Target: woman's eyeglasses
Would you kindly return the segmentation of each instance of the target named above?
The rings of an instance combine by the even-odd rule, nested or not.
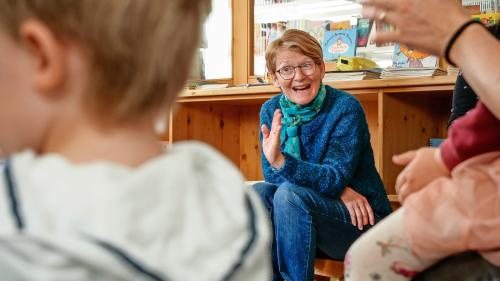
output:
[[[307,76],[311,75],[315,73],[316,65],[315,63],[311,61],[312,62],[306,62],[300,65],[294,66],[287,66],[283,67],[277,71],[281,77],[285,80],[289,80],[293,78],[295,75],[295,69],[299,67],[300,68],[302,73]]]

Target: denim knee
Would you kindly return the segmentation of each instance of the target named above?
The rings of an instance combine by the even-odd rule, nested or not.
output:
[[[265,206],[268,210],[272,210],[273,199],[277,186],[273,184],[265,182],[261,182],[254,184],[252,187],[256,192],[262,200]]]
[[[274,195],[273,203],[274,209],[282,211],[286,213],[290,208],[295,209],[299,208],[307,212],[310,210],[307,203],[307,192],[304,192],[304,188],[290,183],[288,182],[284,182],[279,186]]]

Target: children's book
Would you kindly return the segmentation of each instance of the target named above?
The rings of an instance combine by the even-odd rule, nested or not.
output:
[[[392,67],[397,68],[417,68],[438,67],[438,57],[434,56],[415,50],[404,45],[397,43],[394,48],[393,58],[393,62]]]
[[[329,22],[325,27],[325,29],[330,31],[339,30],[344,30],[351,29],[351,25],[349,20],[345,20],[347,21],[333,22]]]
[[[304,25],[304,29],[303,30],[307,32],[318,40],[318,41],[321,45],[324,37],[325,25],[325,21],[314,21],[306,20]]]
[[[366,47],[369,39],[369,37],[371,30],[373,21],[369,19],[365,18],[359,18],[358,17],[356,31],[357,29],[357,47]]]
[[[482,23],[487,27],[492,26],[498,23],[500,18],[500,12],[498,13],[487,13],[471,15],[473,19]]]
[[[324,59],[326,61],[335,61],[338,57],[343,56],[354,56],[356,49],[356,38],[357,34],[355,28],[344,30],[336,30],[330,31],[326,30],[324,34],[323,44],[322,44]]]

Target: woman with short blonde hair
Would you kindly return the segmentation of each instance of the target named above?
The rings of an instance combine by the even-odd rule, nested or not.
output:
[[[262,105],[260,116],[263,172],[266,181],[254,186],[272,217],[274,228],[273,254],[274,280],[284,280],[292,281],[313,280],[314,259],[317,252],[323,252],[331,258],[342,260],[350,244],[371,225],[390,213],[391,209],[381,180],[375,168],[368,127],[362,107],[354,97],[344,92],[322,84],[325,71],[321,46],[310,34],[299,30],[288,30],[278,39],[272,42],[266,52],[266,65],[275,85],[283,92]]]

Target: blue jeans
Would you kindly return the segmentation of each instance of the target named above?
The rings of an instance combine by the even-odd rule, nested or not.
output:
[[[274,236],[272,250],[273,272],[273,280],[277,281],[285,279],[289,281],[311,281],[314,277],[314,262],[317,248],[333,259],[343,260],[349,247],[367,228],[361,231],[352,225],[349,213],[346,207],[340,199],[335,199],[309,188],[300,186],[287,182],[277,185],[264,182],[255,184],[253,187],[263,200],[273,222]],[[380,217],[376,215],[377,222]]]

